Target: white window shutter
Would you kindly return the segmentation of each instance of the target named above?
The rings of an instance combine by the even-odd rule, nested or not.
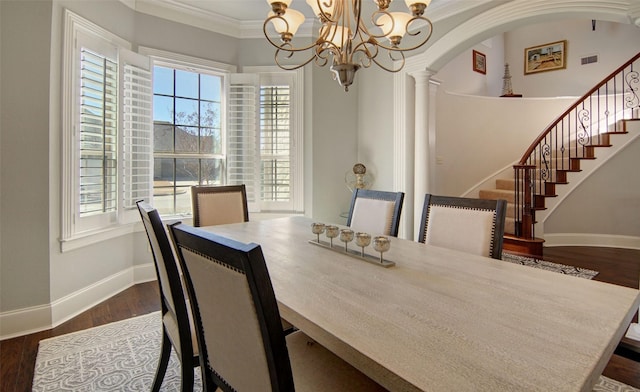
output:
[[[121,223],[134,222],[140,220],[135,201],[142,200],[152,203],[153,153],[153,113],[152,109],[153,95],[151,62],[149,58],[129,51],[121,51],[121,62],[122,70],[121,74],[122,132],[122,147],[120,173],[121,177]]]
[[[249,211],[260,211],[260,205],[259,191],[260,187],[257,123],[257,114],[259,91],[259,76],[254,74],[231,74],[230,78],[228,114],[226,147],[227,151],[226,184],[245,184],[247,193]]]

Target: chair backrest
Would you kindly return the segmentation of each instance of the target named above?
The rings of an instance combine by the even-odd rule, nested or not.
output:
[[[189,319],[190,310],[187,306],[181,271],[175,259],[172,247],[163,223],[157,210],[147,203],[139,200],[137,206],[140,213],[151,249],[158,280],[161,297],[161,304],[163,317],[167,312],[171,312],[179,331],[186,331],[180,334],[180,342],[172,342],[187,350],[192,349],[191,330]]]
[[[506,215],[506,201],[442,196],[426,194],[422,214],[419,238],[420,242],[467,252],[497,259],[501,259]]]
[[[244,184],[239,185],[215,186],[193,186],[191,189],[193,213],[193,222],[195,227],[245,222],[249,221],[247,202],[246,188]]]
[[[375,235],[385,235],[397,237],[404,196],[404,192],[394,192],[360,189],[356,189],[353,193],[349,212],[346,225],[356,231],[360,231]]]
[[[255,244],[244,244],[183,224],[169,226],[177,254],[185,274],[185,279],[196,326],[201,366],[208,367],[215,383],[224,390],[251,391],[293,391],[293,379],[288,352],[272,285],[261,248]]]

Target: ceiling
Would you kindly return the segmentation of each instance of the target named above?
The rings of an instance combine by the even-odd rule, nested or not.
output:
[[[262,35],[262,24],[270,8],[266,0],[119,0],[137,11],[191,25],[224,34],[244,38],[256,38]],[[433,0],[425,15],[433,21],[487,3],[496,2],[496,0]],[[309,18],[314,17],[311,9],[304,0],[293,0],[290,6],[304,14]],[[364,0],[362,4],[364,15],[370,14],[375,8],[374,0]],[[390,10],[407,10],[404,0],[397,0],[391,4]]]

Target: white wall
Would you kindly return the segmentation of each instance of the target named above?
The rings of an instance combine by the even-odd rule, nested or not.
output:
[[[573,102],[575,98],[499,98],[454,94],[441,89],[438,96],[437,111],[436,153],[435,188],[433,193],[446,195],[461,196],[486,178],[512,165],[519,160],[531,143],[550,122]]]
[[[582,96],[596,84],[640,51],[640,28],[634,25],[600,21],[596,21],[596,30],[592,32],[590,19],[569,19],[525,26],[505,33],[505,60],[510,63],[514,91],[529,97]],[[567,39],[567,56],[566,69],[524,75],[524,48]],[[598,63],[581,65],[580,58],[596,54],[600,57]]]
[[[499,35],[472,46],[473,47],[459,55],[432,77],[443,82],[441,89],[462,94],[497,97],[502,95],[502,90],[505,60],[504,45],[503,35]],[[487,74],[484,74],[472,70],[473,49],[486,55]]]
[[[592,174],[587,181],[580,184],[562,203],[544,223],[544,234],[553,236],[574,234],[602,235],[640,238],[640,171],[638,165],[640,154],[640,138],[637,138]],[[612,143],[621,143],[632,135],[615,135],[612,139]],[[635,132],[640,131],[640,127],[636,127]]]
[[[372,189],[393,191],[393,185],[393,112],[393,94],[380,93],[383,91],[393,91],[393,75],[373,65],[371,68],[359,70],[355,82],[358,94],[358,129],[357,138],[358,144],[357,157],[354,157],[354,163],[359,162],[364,164],[373,178]],[[347,167],[345,171],[353,169],[351,167]]]

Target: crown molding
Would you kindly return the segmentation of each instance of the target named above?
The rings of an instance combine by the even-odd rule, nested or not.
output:
[[[229,17],[201,8],[191,6],[175,0],[118,0],[123,4],[135,11],[192,26],[236,38],[245,39],[264,38],[263,25],[265,20],[241,20]],[[447,2],[433,2],[427,11],[429,19],[433,22],[446,19],[456,14],[474,9],[488,3],[493,3],[497,0],[476,0],[472,2],[459,0],[454,2],[450,0]],[[312,37],[314,21],[308,17],[297,32],[296,36],[302,38]]]

